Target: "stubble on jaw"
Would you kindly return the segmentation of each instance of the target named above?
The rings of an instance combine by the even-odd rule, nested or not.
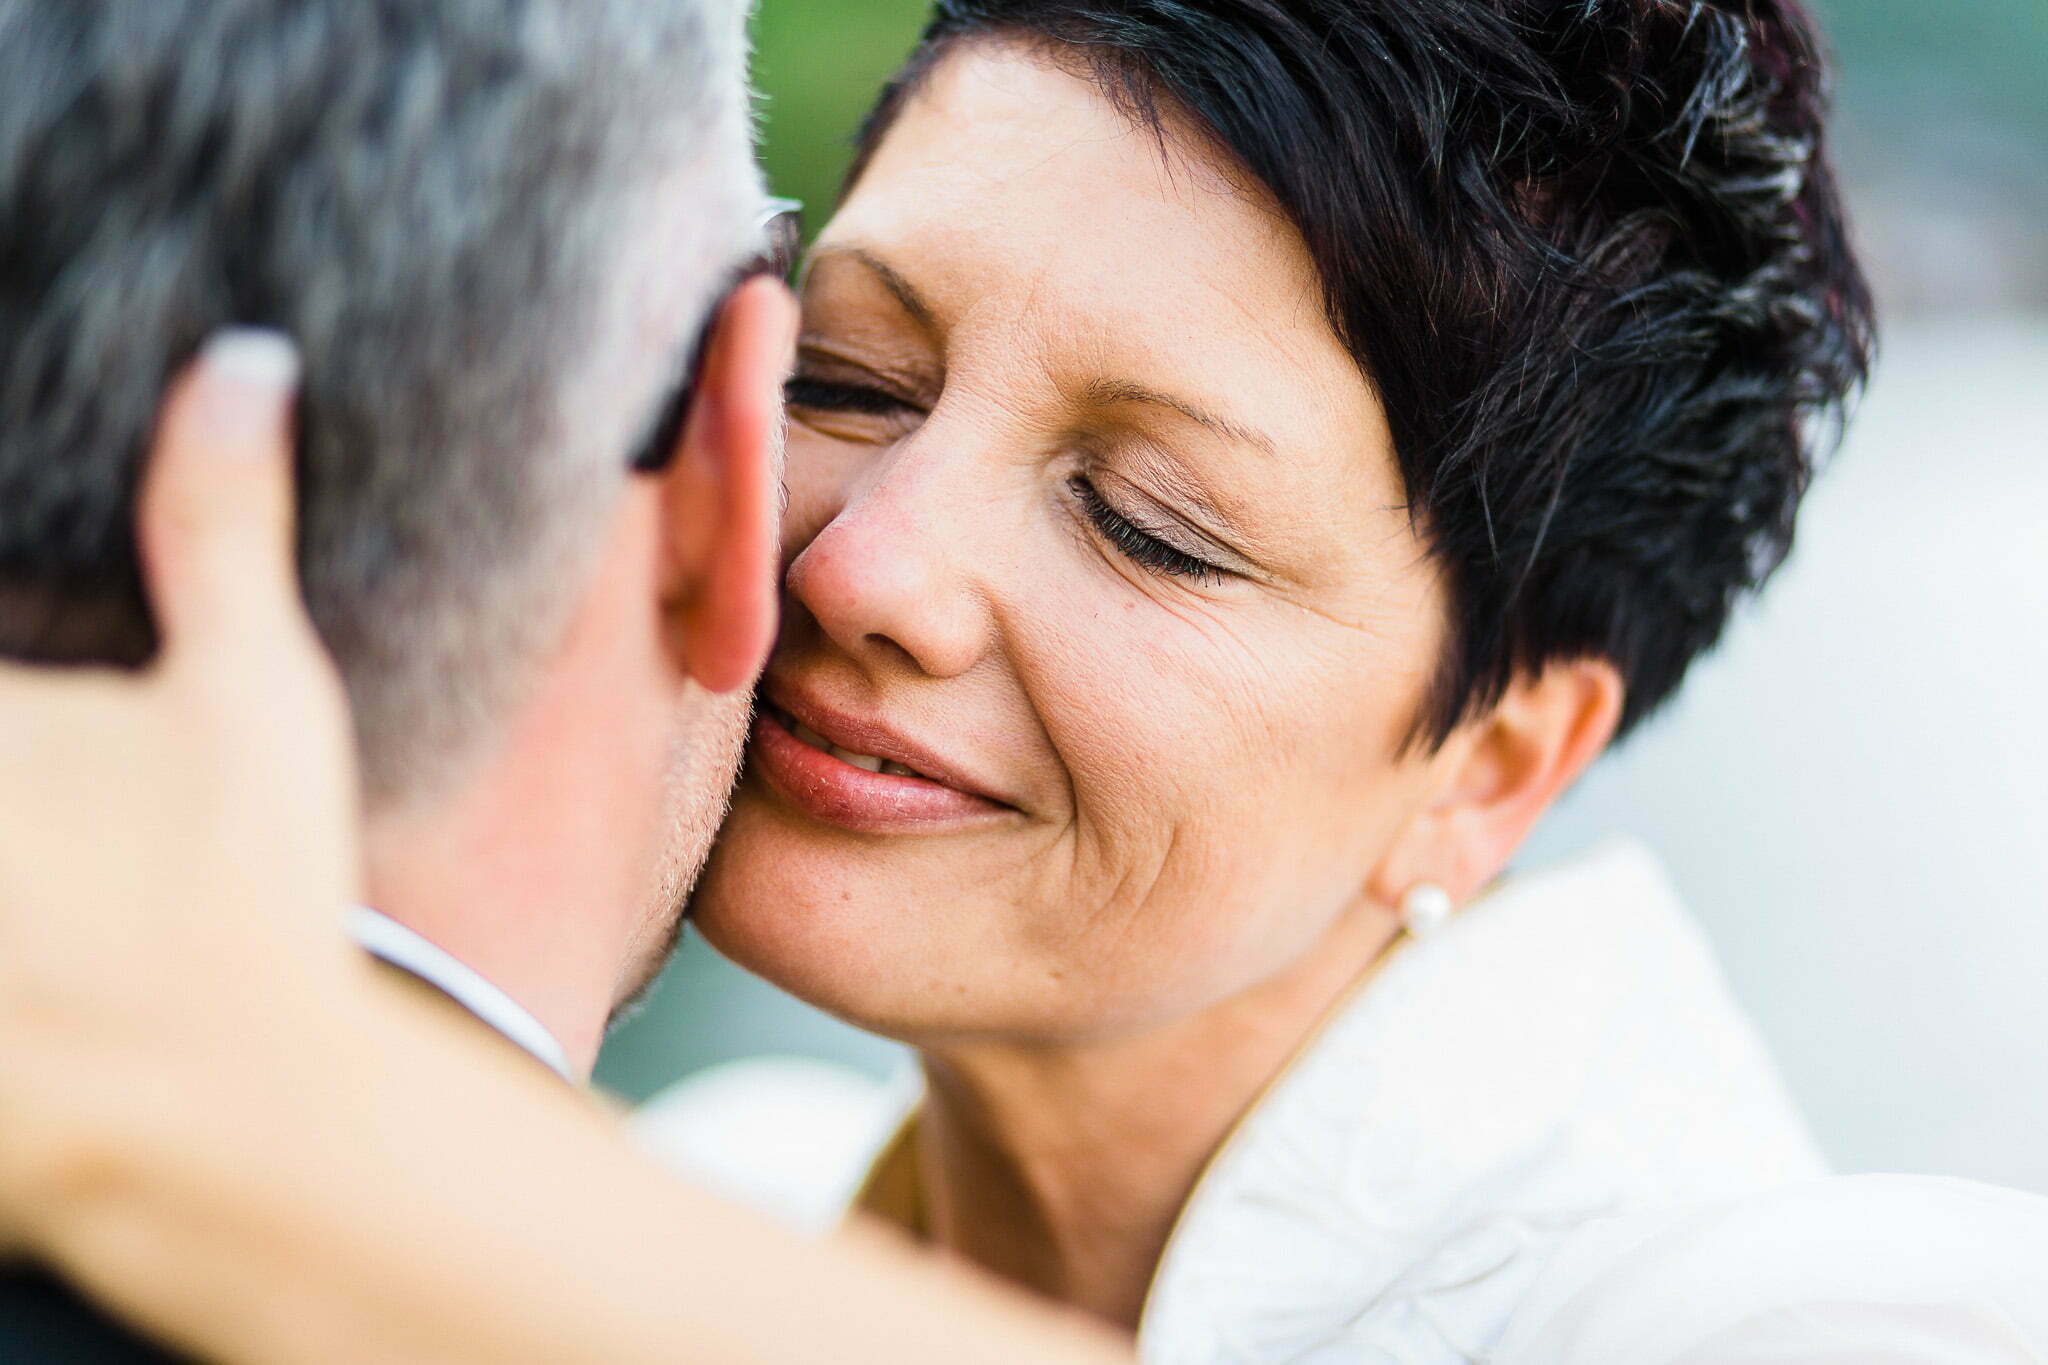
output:
[[[752,694],[704,697],[701,717],[677,743],[669,765],[664,805],[667,834],[651,900],[622,976],[623,985],[606,1025],[612,1029],[638,1011],[680,946],[688,918],[688,905],[709,857],[714,839],[727,817],[754,718]]]

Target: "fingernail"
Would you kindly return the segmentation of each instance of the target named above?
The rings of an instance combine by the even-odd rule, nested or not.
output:
[[[207,341],[202,354],[205,362],[216,374],[247,384],[269,388],[290,388],[298,383],[300,361],[296,347],[289,337],[277,331],[255,328],[230,328],[216,333]]]
[[[267,454],[273,446],[279,417],[278,403],[289,402],[300,380],[301,363],[296,346],[286,335],[265,328],[229,328],[216,333],[206,342],[199,358],[201,374],[213,382],[205,419],[221,439],[212,448],[229,457]],[[245,438],[263,437],[262,442]]]

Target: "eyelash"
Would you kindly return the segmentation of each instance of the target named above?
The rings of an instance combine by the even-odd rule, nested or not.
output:
[[[1221,581],[1226,571],[1209,562],[1188,554],[1162,541],[1107,504],[1087,476],[1076,474],[1069,478],[1069,487],[1100,534],[1121,554],[1151,571],[1202,582]]]
[[[785,400],[792,406],[822,411],[848,412],[862,415],[885,416],[916,410],[913,405],[883,390],[869,386],[822,380],[799,374],[791,377],[785,384]]]
[[[1117,551],[1147,570],[1200,582],[1219,581],[1226,573],[1217,566],[1171,546],[1109,506],[1086,476],[1077,474],[1069,478],[1069,486],[1093,526]],[[799,374],[788,379],[784,395],[791,406],[872,416],[885,416],[917,410],[914,405],[872,386],[822,380]]]

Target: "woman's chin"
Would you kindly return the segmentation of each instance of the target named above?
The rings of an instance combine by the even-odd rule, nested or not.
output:
[[[907,1039],[927,1031],[939,1006],[970,1004],[971,991],[957,979],[943,989],[938,983],[951,975],[942,965],[957,957],[967,924],[934,913],[934,906],[960,907],[960,897],[929,887],[888,845],[816,832],[742,788],[693,897],[691,919],[712,947],[741,967],[821,1010],[871,1032]]]

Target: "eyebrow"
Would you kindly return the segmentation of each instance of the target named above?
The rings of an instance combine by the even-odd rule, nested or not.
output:
[[[1228,439],[1250,445],[1269,455],[1278,455],[1275,443],[1265,434],[1210,412],[1188,401],[1132,381],[1117,379],[1099,379],[1090,383],[1085,391],[1086,401],[1103,406],[1132,403],[1166,408]]]
[[[1085,401],[1102,406],[1132,403],[1166,408],[1230,440],[1249,445],[1269,455],[1277,456],[1277,445],[1263,433],[1210,412],[1189,401],[1129,380],[1100,378],[1086,386]],[[811,264],[830,258],[845,258],[867,269],[897,300],[908,315],[928,330],[935,330],[935,315],[928,301],[918,288],[880,256],[862,246],[828,247],[816,253]]]
[[[812,263],[833,258],[846,258],[862,266],[877,278],[912,318],[927,330],[935,329],[935,315],[924,295],[905,277],[881,257],[863,247],[829,247],[816,253]]]

